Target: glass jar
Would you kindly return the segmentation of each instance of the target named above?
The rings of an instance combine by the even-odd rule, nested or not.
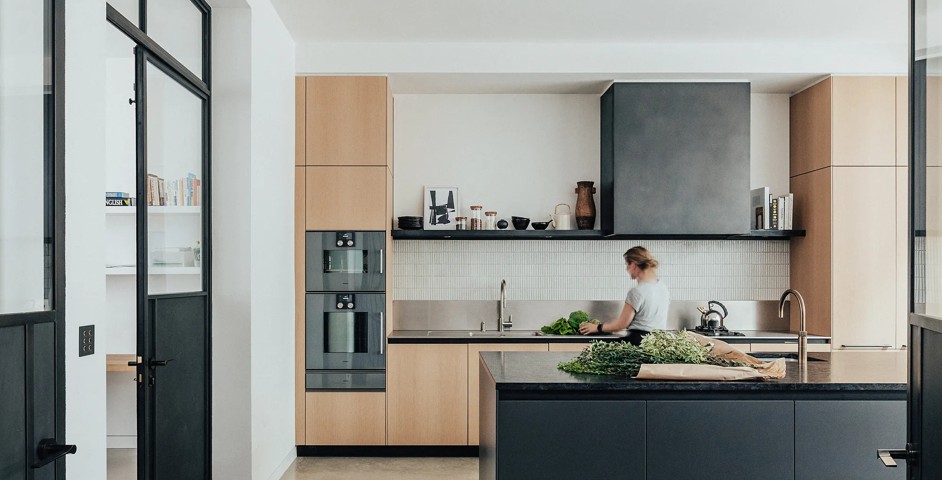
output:
[[[456,230],[468,230],[468,226],[467,217],[461,216],[459,216],[455,218],[456,226]]]
[[[484,226],[484,230],[496,230],[497,218],[497,212],[493,211],[485,212]]]
[[[483,220],[481,214],[482,206],[471,206],[470,225],[470,230],[483,230]]]

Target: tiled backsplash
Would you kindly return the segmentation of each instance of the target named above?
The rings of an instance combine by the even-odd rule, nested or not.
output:
[[[621,240],[586,241],[528,240],[498,241],[421,240],[396,240],[394,244],[393,295],[395,300],[497,300],[501,278],[508,281],[507,296],[515,300],[622,300],[633,283],[625,270],[622,254],[635,245],[644,245],[660,261],[659,275],[669,288],[673,300],[776,300],[789,285],[789,244],[788,240],[644,241]]]

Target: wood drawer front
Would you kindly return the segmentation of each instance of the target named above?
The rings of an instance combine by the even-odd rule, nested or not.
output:
[[[306,167],[306,230],[387,230],[386,204],[387,168],[382,166],[377,167]]]
[[[307,165],[387,165],[387,78],[378,76],[363,77],[347,76],[307,76],[306,93],[306,151]]]
[[[468,445],[479,445],[479,409],[480,353],[490,351],[548,351],[548,344],[468,344]]]
[[[563,351],[580,352],[584,350],[591,342],[581,342],[579,343],[552,343],[548,344],[548,351]]]
[[[754,353],[768,352],[783,353],[798,353],[798,344],[796,340],[795,342],[771,343],[754,343],[750,345],[750,351]],[[808,352],[831,352],[831,344],[808,344]]]
[[[308,445],[385,445],[385,417],[385,392],[306,392],[306,437]]]

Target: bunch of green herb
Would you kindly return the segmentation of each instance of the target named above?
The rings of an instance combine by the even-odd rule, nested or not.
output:
[[[550,325],[542,327],[541,331],[546,334],[569,335],[579,334],[578,326],[585,322],[596,324],[601,323],[597,320],[591,319],[586,312],[580,310],[570,313],[568,318],[562,317]]]
[[[723,359],[710,354],[711,347],[702,345],[682,332],[656,331],[647,334],[638,347],[625,342],[594,342],[587,347],[573,360],[562,362],[558,365],[559,369],[571,373],[607,374],[612,375],[636,376],[642,364],[666,364],[670,363],[691,364],[706,364],[724,366],[746,366],[747,364]]]

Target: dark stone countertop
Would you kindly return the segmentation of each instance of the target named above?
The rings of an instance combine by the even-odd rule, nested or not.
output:
[[[787,373],[785,378],[777,380],[729,382],[636,380],[625,377],[566,373],[557,368],[557,363],[574,358],[577,352],[482,352],[481,357],[494,381],[497,390],[501,392],[640,392],[644,393],[663,392],[709,392],[792,393],[809,392],[846,393],[861,392],[875,394],[886,394],[886,399],[905,399],[908,355],[906,351],[811,353],[809,357],[825,361],[809,361],[805,376],[801,373],[797,362],[787,362]]]
[[[624,336],[615,334],[582,336],[578,335],[539,335],[533,330],[521,330],[507,329],[502,337],[498,331],[488,331],[482,335],[479,331],[461,330],[450,331],[446,330],[394,330],[388,337],[388,343],[540,343],[587,343],[594,340],[611,341],[621,340]],[[778,331],[743,330],[744,336],[720,336],[715,338],[731,343],[776,343],[797,342],[797,333]],[[809,335],[809,343],[823,344],[830,342],[830,337]]]

